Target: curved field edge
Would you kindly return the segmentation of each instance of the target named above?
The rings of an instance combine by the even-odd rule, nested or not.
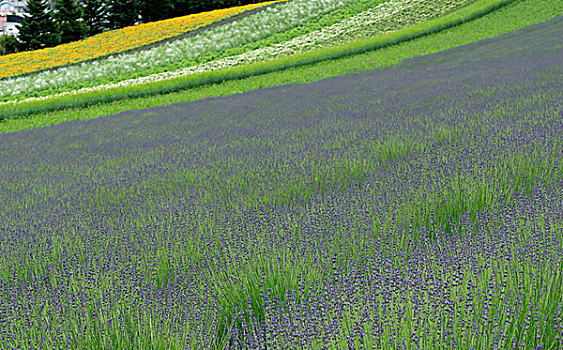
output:
[[[236,14],[211,22],[207,24],[177,35],[161,39],[147,44],[117,52],[113,52],[88,59],[65,64],[58,65],[42,69],[37,69],[32,71],[10,76],[0,76],[0,80],[7,80],[18,77],[22,77],[34,75],[43,72],[55,70],[103,60],[113,56],[126,54],[146,50],[189,37],[211,29],[221,25],[235,21],[263,11],[271,7],[287,2],[287,0],[275,0],[266,3],[254,4],[256,5],[260,5],[245,11],[244,10]],[[88,40],[90,38],[87,38],[80,41]]]
[[[239,79],[255,75],[263,74],[298,66],[316,63],[321,61],[330,60],[374,50],[427,35],[467,22],[491,12],[516,0],[481,0],[452,13],[439,18],[394,32],[337,46],[262,62],[253,63],[243,66],[196,74],[138,85],[96,90],[74,94],[11,102],[0,105],[0,119],[76,107],[83,107],[115,100],[135,98],[158,94],[165,94],[208,84],[219,83],[226,80]]]
[[[295,83],[306,83],[333,76],[397,64],[402,60],[420,55],[431,54],[480,40],[493,37],[553,18],[561,14],[562,4],[548,0],[535,1],[529,0],[521,0],[473,21],[423,37],[361,54],[299,67],[293,67],[285,70],[262,75],[254,75],[238,80],[224,81],[220,84],[201,85],[189,90],[164,95],[158,94],[151,96],[129,100],[110,100],[106,103],[84,108],[60,106],[62,111],[41,110],[39,102],[35,113],[20,111],[19,118],[4,106],[3,114],[9,118],[0,123],[0,133],[10,133],[57,124],[69,120],[83,120],[97,118],[132,109],[138,109],[195,100],[209,97],[231,95],[259,88]]]
[[[102,60],[65,68],[60,70],[45,71],[28,76],[17,77],[10,80],[11,84],[0,79],[0,102],[14,101],[73,92],[79,92],[87,88],[97,88],[111,84],[118,84],[133,79],[148,79],[153,75],[172,73],[200,65],[221,60],[231,56],[239,56],[245,53],[290,42],[294,38],[308,34],[316,28],[328,26],[345,21],[356,14],[371,9],[379,2],[408,1],[413,0],[354,0],[327,13],[321,14],[291,28],[285,28],[279,27],[264,38],[255,40],[251,38],[249,42],[233,45],[227,43],[227,47],[208,50],[198,48],[186,56],[187,45],[197,45],[199,35],[191,36],[147,50],[115,56],[108,65]],[[154,66],[150,53],[165,47],[172,49],[176,58],[163,58],[164,60]],[[232,25],[239,25],[238,21],[234,21],[199,33],[208,39],[221,34],[213,29]],[[43,85],[46,81],[61,82],[59,83]],[[237,27],[243,32],[247,23]],[[152,57],[157,57],[156,62],[161,55],[157,54]],[[419,1],[440,1],[438,0],[415,0]],[[146,53],[150,56],[137,56]],[[176,43],[180,43],[178,47],[174,47]],[[246,36],[241,34],[236,37]],[[199,41],[200,45],[205,42]],[[128,69],[123,68],[130,65]],[[69,81],[67,75],[71,76]]]

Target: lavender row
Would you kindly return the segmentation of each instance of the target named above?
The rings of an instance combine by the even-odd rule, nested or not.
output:
[[[410,60],[397,67],[330,79],[307,85],[293,85],[141,111],[132,111],[98,120],[69,123],[0,137],[0,343],[9,348],[331,348],[433,349],[528,348],[556,349],[563,347],[562,280],[563,187],[562,168],[563,138],[561,62],[561,18],[512,34],[430,56]]]

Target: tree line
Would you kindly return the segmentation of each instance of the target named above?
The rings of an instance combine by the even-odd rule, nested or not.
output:
[[[117,29],[143,22],[149,22],[217,9],[262,2],[267,0],[80,0],[55,0],[51,5],[48,0],[27,0],[27,14],[20,26],[17,40],[9,38],[0,41],[0,54],[14,52],[40,49],[79,40],[109,30]]]

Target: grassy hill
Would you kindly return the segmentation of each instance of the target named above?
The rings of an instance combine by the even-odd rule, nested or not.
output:
[[[338,1],[327,11],[328,0],[315,3],[320,11],[305,21],[289,15],[307,2],[288,2],[240,19],[248,25],[218,30],[218,34],[255,27],[257,18],[273,19],[283,13],[285,21],[261,28],[287,27],[282,32],[255,37],[220,49],[220,43],[200,55],[107,77],[116,87],[96,91],[95,78],[60,84],[56,91],[41,87],[6,97],[0,109],[0,205],[0,344],[5,348],[156,349],[452,349],[559,349],[563,347],[563,216],[562,111],[563,3],[547,0],[445,2],[417,1]],[[234,57],[252,57],[256,52],[283,53],[225,68],[194,73],[191,69],[223,64]],[[128,80],[145,78],[147,74],[164,79],[128,85]],[[46,71],[2,81],[23,82]],[[114,62],[139,57],[130,51]]]

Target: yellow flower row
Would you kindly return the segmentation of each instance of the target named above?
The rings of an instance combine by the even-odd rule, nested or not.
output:
[[[11,77],[55,67],[81,62],[138,48],[186,33],[232,16],[274,3],[288,0],[276,0],[272,1],[200,13],[161,21],[146,23],[106,32],[79,41],[39,50],[16,53],[0,57],[0,78]]]

